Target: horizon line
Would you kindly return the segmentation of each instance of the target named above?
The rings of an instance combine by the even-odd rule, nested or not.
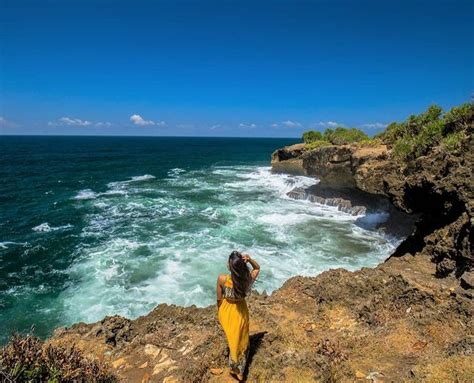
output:
[[[254,139],[252,138],[261,139],[303,139],[300,137],[280,137],[258,136],[189,136],[155,135],[152,136],[148,135],[115,135],[103,134],[105,135],[97,134],[83,134],[85,135],[77,134],[0,134],[0,137],[115,137],[138,138],[222,138],[245,139]]]

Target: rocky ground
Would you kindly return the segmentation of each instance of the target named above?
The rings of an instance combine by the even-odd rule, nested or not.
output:
[[[247,381],[255,382],[368,381],[470,382],[474,377],[474,365],[473,309],[472,302],[454,276],[439,279],[434,276],[436,268],[427,256],[407,256],[392,258],[375,269],[365,269],[353,273],[342,269],[332,270],[313,278],[295,277],[287,281],[282,288],[268,296],[255,294],[249,301],[251,320],[251,353]],[[225,369],[225,338],[217,323],[215,307],[202,308],[161,305],[147,315],[132,321],[117,316],[105,318],[102,322],[93,324],[78,324],[68,329],[58,330],[50,342],[69,345],[75,344],[89,355],[109,362],[123,381],[138,382],[233,382]]]
[[[375,268],[351,272],[340,269],[327,271],[313,278],[293,277],[271,295],[253,294],[249,300],[251,319],[251,352],[246,379],[250,382],[412,381],[419,382],[474,382],[474,336],[472,294],[474,285],[472,244],[473,240],[472,227],[474,206],[472,176],[474,150],[471,139],[462,155],[449,154],[439,149],[403,167],[391,160],[387,147],[365,148],[346,146],[332,146],[306,151],[302,145],[281,149],[274,153],[272,163],[275,170],[316,176],[321,179],[321,185],[310,193],[321,198],[339,198],[352,202],[351,195],[366,193],[384,199],[402,213],[416,214],[417,222],[413,231],[387,261]],[[93,324],[77,324],[67,329],[59,329],[49,341],[54,344],[74,344],[88,355],[108,362],[124,382],[233,382],[226,370],[226,342],[217,321],[215,307],[201,308],[160,305],[146,316],[131,320],[116,316]],[[348,193],[340,197],[337,190],[344,190]]]

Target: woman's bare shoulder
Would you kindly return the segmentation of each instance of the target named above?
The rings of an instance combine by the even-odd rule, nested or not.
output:
[[[225,274],[220,274],[217,279],[220,284],[224,284],[227,278],[227,275]]]

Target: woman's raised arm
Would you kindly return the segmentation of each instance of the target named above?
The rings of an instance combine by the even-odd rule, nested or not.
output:
[[[258,276],[260,271],[260,267],[258,263],[253,259],[251,257],[249,254],[242,254],[242,256],[243,260],[247,263],[250,263],[252,267],[251,276],[254,282],[256,280]]]

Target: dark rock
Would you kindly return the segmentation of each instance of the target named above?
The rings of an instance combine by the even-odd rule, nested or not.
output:
[[[474,272],[472,271],[467,271],[463,273],[460,279],[461,283],[461,287],[462,287],[465,289],[473,289],[474,287]]]
[[[474,144],[471,135],[464,145],[462,152],[449,153],[441,146],[435,148],[427,155],[403,164],[398,163],[384,145],[372,148],[363,148],[347,145],[322,147],[309,151],[290,151],[292,161],[301,160],[304,173],[319,178],[320,183],[306,190],[306,198],[312,201],[338,207],[342,211],[357,215],[364,213],[364,206],[367,213],[378,211],[390,211],[391,221],[381,228],[389,230],[396,226],[396,232],[408,237],[397,248],[392,257],[422,253],[429,255],[436,265],[436,275],[441,278],[453,274],[458,278],[473,268],[474,260],[472,245],[474,238],[472,227],[474,220],[474,190],[472,172],[474,165]],[[283,166],[285,156],[273,154],[272,166]],[[400,224],[404,219],[397,210],[413,215],[413,220],[407,220],[407,225]],[[376,204],[382,205],[384,201],[390,201],[393,207],[377,209]],[[471,286],[472,282],[464,280],[462,286]],[[299,190],[299,199],[303,196],[303,192]]]
[[[128,319],[117,315],[115,316],[107,317],[103,319],[100,323],[100,327],[96,330],[96,336],[103,336],[106,344],[109,344],[115,347],[117,344],[131,340],[131,321]]]

